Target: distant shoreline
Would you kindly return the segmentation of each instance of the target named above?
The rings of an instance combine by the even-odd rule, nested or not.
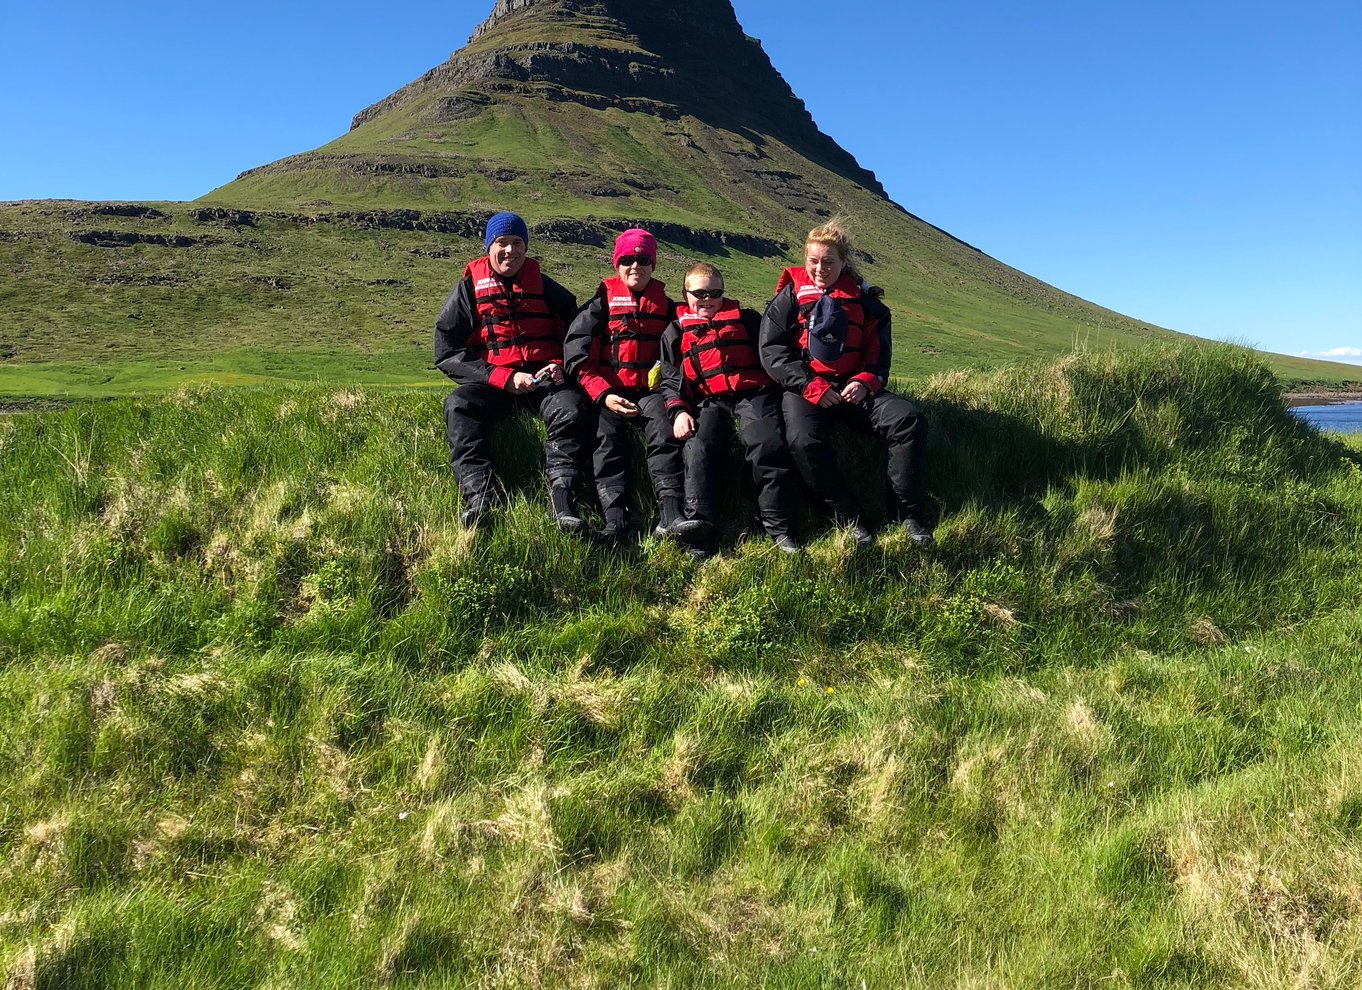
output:
[[[1352,402],[1362,402],[1362,392],[1350,391],[1317,391],[1313,392],[1299,392],[1285,393],[1284,398],[1285,405],[1289,408],[1314,405],[1331,405]]]
[[[1362,391],[1315,391],[1285,393],[1283,397],[1284,404],[1288,408],[1317,405],[1331,405],[1362,401]],[[100,401],[98,400],[68,400],[44,398],[29,399],[0,399],[0,416],[33,412],[57,410],[81,401]]]

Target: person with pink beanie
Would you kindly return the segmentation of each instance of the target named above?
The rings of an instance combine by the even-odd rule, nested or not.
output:
[[[650,374],[661,358],[661,334],[675,317],[676,305],[666,294],[664,283],[652,277],[657,263],[657,243],[652,234],[638,227],[623,231],[614,242],[613,258],[616,274],[602,281],[591,301],[575,316],[564,343],[564,363],[569,376],[574,376],[598,412],[593,463],[596,485],[605,522],[599,538],[608,543],[625,542],[630,532],[628,513],[629,429],[641,428],[645,437],[647,466],[661,509],[654,536],[665,537],[682,517],[684,470],[680,443],[675,439],[662,396],[650,387]]]

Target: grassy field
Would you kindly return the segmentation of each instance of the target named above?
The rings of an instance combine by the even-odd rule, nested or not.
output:
[[[439,386],[442,378],[430,369],[430,328],[445,296],[468,258],[481,253],[481,240],[449,233],[375,228],[369,212],[326,210],[286,215],[250,211],[241,225],[211,218],[196,204],[141,204],[153,216],[112,216],[117,204],[29,203],[0,205],[0,261],[9,273],[0,288],[0,400],[75,399],[157,393],[197,383]],[[906,243],[865,268],[867,276],[889,287],[896,328],[895,370],[914,375],[987,367],[1084,348],[1137,347],[1176,337],[1091,306],[1011,272],[1017,282],[979,286],[1009,270],[956,244],[960,257],[940,254],[937,240]],[[751,256],[723,248],[707,254],[686,244],[662,243],[659,276],[675,288],[688,264],[704,256],[724,268],[729,287],[746,303],[764,305],[780,268],[795,258]],[[561,243],[538,235],[531,240],[550,271],[584,300],[609,268],[608,247]],[[1357,373],[1347,366],[1272,356],[1272,367],[1284,382],[1319,382],[1336,386]],[[483,223],[483,214],[421,213],[422,222]],[[763,234],[798,244],[799,230],[757,228]],[[614,234],[595,220],[602,244]],[[72,239],[103,235],[103,246]],[[139,243],[116,245],[116,237],[143,238]]]
[[[608,554],[558,534],[545,516],[533,423],[514,421],[497,436],[514,500],[502,520],[478,535],[460,529],[435,394],[386,389],[204,387],[0,419],[0,967],[6,988],[555,987],[1353,988],[1362,980],[1362,676],[1362,445],[1316,435],[1283,411],[1274,374],[1239,350],[1188,348],[1086,356],[921,379],[912,389],[933,423],[931,493],[941,509],[937,548],[923,552],[887,530],[866,553],[808,518],[809,553],[791,561],[758,536],[748,490],[730,496],[722,557],[698,566],[668,543]],[[878,451],[847,454],[849,477],[876,477]]]

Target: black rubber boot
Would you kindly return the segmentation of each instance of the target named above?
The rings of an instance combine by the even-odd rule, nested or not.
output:
[[[562,531],[575,535],[584,535],[588,528],[587,523],[578,515],[573,503],[572,491],[564,485],[556,485],[551,488],[551,517]]]
[[[683,518],[682,499],[680,495],[667,494],[662,496],[659,520],[653,531],[653,537],[660,539],[674,535],[676,526]]]
[[[616,546],[628,541],[630,533],[626,510],[623,504],[604,510],[604,527],[596,534],[599,542],[608,546]]]
[[[848,492],[844,492],[828,502],[828,506],[837,525],[848,529],[857,548],[868,547],[874,543],[874,534],[861,520],[861,507],[855,496]]]
[[[709,540],[713,531],[713,524],[706,519],[692,516],[680,520],[672,527],[671,532],[674,537],[681,542],[693,548],[698,548]]]
[[[490,511],[506,503],[506,494],[499,480],[493,477],[474,494],[463,498],[463,508],[459,516],[459,521],[464,527],[475,528]]]
[[[930,529],[916,517],[911,515],[904,518],[901,524],[904,531],[910,541],[919,546],[931,546],[934,542],[934,537]]]

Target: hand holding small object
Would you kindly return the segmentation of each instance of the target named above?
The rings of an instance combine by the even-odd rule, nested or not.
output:
[[[631,401],[619,395],[611,394],[605,400],[605,407],[620,416],[631,417],[638,415],[638,406]]]
[[[847,384],[840,393],[843,400],[855,404],[863,401],[869,396],[869,391],[866,385],[860,381],[852,381]]]
[[[535,375],[535,379],[539,385],[561,385],[565,381],[563,370],[561,366],[556,364],[548,364]]]

